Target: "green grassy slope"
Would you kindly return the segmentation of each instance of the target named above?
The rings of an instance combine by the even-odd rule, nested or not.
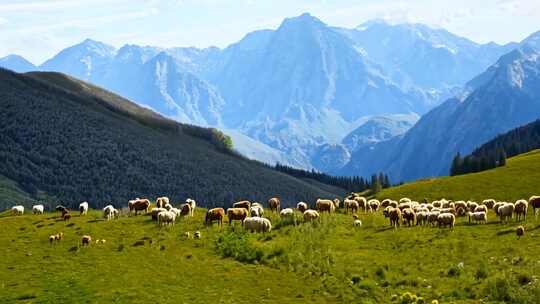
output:
[[[173,227],[158,228],[147,216],[125,217],[109,222],[103,221],[98,212],[92,211],[85,217],[74,216],[69,224],[59,220],[56,214],[13,216],[4,213],[0,218],[0,227],[7,227],[0,235],[0,302],[73,303],[83,302],[156,303],[284,303],[390,303],[393,295],[409,291],[428,300],[438,299],[442,303],[477,303],[481,300],[488,303],[536,303],[540,295],[538,252],[540,248],[540,221],[529,214],[526,224],[528,230],[525,237],[518,240],[513,231],[518,223],[500,224],[491,212],[488,225],[470,225],[461,217],[454,230],[425,227],[392,229],[381,214],[360,214],[364,226],[354,229],[351,224],[353,217],[340,213],[323,217],[320,224],[284,225],[274,214],[269,214],[275,229],[266,235],[245,233],[240,226],[206,229],[202,224],[204,210],[197,210],[195,218],[183,219]],[[104,244],[94,244],[86,248],[77,247],[83,234],[108,241]],[[56,245],[49,245],[48,235],[64,231],[65,239]],[[184,232],[202,231],[202,240],[185,239]]]
[[[421,200],[425,198],[429,200],[433,200],[442,198],[481,201],[487,198],[491,198],[502,201],[510,201],[514,202],[518,199],[528,199],[531,195],[540,193],[540,150],[536,150],[508,159],[506,166],[478,173],[464,175],[451,177],[444,177],[418,181],[410,183],[397,187],[386,189],[376,195],[377,198],[387,198],[398,199],[404,197],[409,197],[416,200]]]

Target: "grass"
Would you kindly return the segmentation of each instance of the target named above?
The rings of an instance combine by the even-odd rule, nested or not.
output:
[[[109,222],[103,221],[99,212],[93,210],[85,217],[74,216],[70,223],[61,222],[56,214],[14,216],[0,215],[0,227],[6,227],[0,236],[0,302],[11,303],[84,302],[157,303],[174,302],[197,303],[250,303],[255,299],[264,303],[390,303],[393,295],[397,301],[408,300],[411,295],[430,301],[437,298],[441,303],[476,303],[481,299],[488,302],[537,303],[540,287],[537,281],[540,270],[537,254],[540,248],[540,221],[531,216],[527,219],[528,234],[518,240],[514,233],[500,233],[514,228],[517,223],[499,224],[492,213],[488,225],[469,225],[461,218],[454,230],[422,227],[391,229],[381,213],[362,215],[363,227],[352,228],[352,216],[340,213],[323,217],[320,223],[306,224],[281,223],[275,214],[268,214],[277,229],[267,234],[246,233],[240,225],[206,228],[202,225],[204,210],[199,209],[194,218],[183,219],[173,227],[158,228],[149,216],[125,217]],[[82,234],[90,234],[94,239],[107,239],[106,243],[83,248],[79,245]],[[48,235],[64,231],[66,239],[55,245],[48,244]],[[202,231],[202,240],[187,239],[184,232]]]
[[[376,195],[377,198],[388,198],[397,199],[403,197],[409,197],[416,200],[421,201],[425,198],[429,200],[433,200],[442,198],[480,201],[487,198],[492,198],[501,201],[509,201],[514,202],[519,199],[525,198],[528,199],[531,195],[540,193],[540,150],[536,150],[508,159],[506,166],[482,172],[452,177],[445,177],[421,180],[396,187],[385,189]]]

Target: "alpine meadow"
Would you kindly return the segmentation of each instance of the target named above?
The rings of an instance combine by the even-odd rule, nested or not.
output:
[[[372,1],[180,1],[8,0],[0,3],[0,252],[0,303],[259,303],[540,304],[540,22],[540,3],[523,0],[501,1]]]

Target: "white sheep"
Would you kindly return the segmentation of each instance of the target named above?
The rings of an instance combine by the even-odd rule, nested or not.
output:
[[[420,208],[424,210],[422,210],[417,212],[416,215],[416,225],[425,225],[428,221],[428,216],[429,212],[427,208]]]
[[[503,223],[507,222],[507,220],[512,218],[515,208],[514,204],[510,203],[504,203],[502,206],[498,207],[497,212],[497,213],[500,217],[501,221],[501,223]]]
[[[194,199],[188,198],[187,200],[186,198],[186,203],[190,204],[191,209],[190,212],[191,213],[190,216],[192,217],[194,216],[194,212],[196,208],[196,201]]]
[[[295,217],[294,210],[291,208],[285,208],[280,211],[280,218],[284,221],[295,221]]]
[[[440,211],[436,210],[438,208],[434,208],[434,210],[430,211],[427,215],[427,221],[429,225],[430,223],[432,227],[433,226],[438,222],[437,219],[440,213]]]
[[[319,219],[320,215],[319,214],[316,210],[308,209],[303,214],[304,221],[309,222]]]
[[[164,208],[169,211],[174,207],[169,203],[166,203],[163,208]]]
[[[89,206],[88,202],[84,202],[80,203],[79,207],[80,215],[86,215],[88,211]]]
[[[359,227],[362,226],[362,221],[358,219],[355,219],[353,222],[353,226],[355,227]]]
[[[250,208],[250,214],[251,216],[260,217],[263,215],[264,211],[263,211],[264,209],[259,205],[252,204],[252,206]]]
[[[175,223],[176,217],[176,213],[171,211],[163,211],[159,213],[158,214],[158,223],[160,226],[169,225],[174,225]]]
[[[448,226],[452,229],[454,228],[455,222],[455,218],[454,214],[450,213],[442,213],[438,215],[437,220],[439,227],[443,227]]]
[[[372,199],[368,201],[368,206],[369,206],[371,211],[375,211],[375,212],[379,209],[380,205],[380,203],[379,201],[375,199]]]
[[[16,205],[11,208],[12,213],[15,215],[23,215],[24,213],[24,206],[20,205]]]
[[[44,212],[44,205],[34,205],[32,208],[33,214],[43,214]]]
[[[104,216],[107,220],[109,220],[113,219],[118,216],[119,213],[117,209],[116,209],[111,205],[107,205],[107,206],[103,208],[103,212]]]
[[[471,223],[471,220],[478,223],[487,223],[487,213],[483,211],[478,211],[480,212],[470,212],[468,213],[469,219],[469,223]]]
[[[151,210],[151,216],[152,220],[156,220],[156,222],[158,218],[158,214],[163,211],[168,211],[164,208],[162,208],[156,207]]]
[[[247,230],[251,232],[270,232],[272,228],[272,224],[271,223],[268,219],[260,217],[249,217],[244,220],[244,228]]]

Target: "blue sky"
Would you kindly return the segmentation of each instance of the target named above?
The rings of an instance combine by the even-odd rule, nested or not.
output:
[[[118,47],[127,43],[168,47],[173,46],[190,46],[205,47],[211,45],[222,47],[237,41],[250,31],[265,28],[276,28],[284,18],[299,15],[304,12],[309,12],[330,25],[348,27],[354,27],[369,19],[382,18],[394,23],[409,22],[420,22],[435,27],[442,27],[478,42],[494,41],[501,43],[521,40],[531,33],[540,30],[540,0],[411,0],[407,1],[393,0],[267,0],[119,0],[0,0],[0,57],[13,53],[22,55],[34,63],[40,63],[64,48],[89,38],[105,42]]]

